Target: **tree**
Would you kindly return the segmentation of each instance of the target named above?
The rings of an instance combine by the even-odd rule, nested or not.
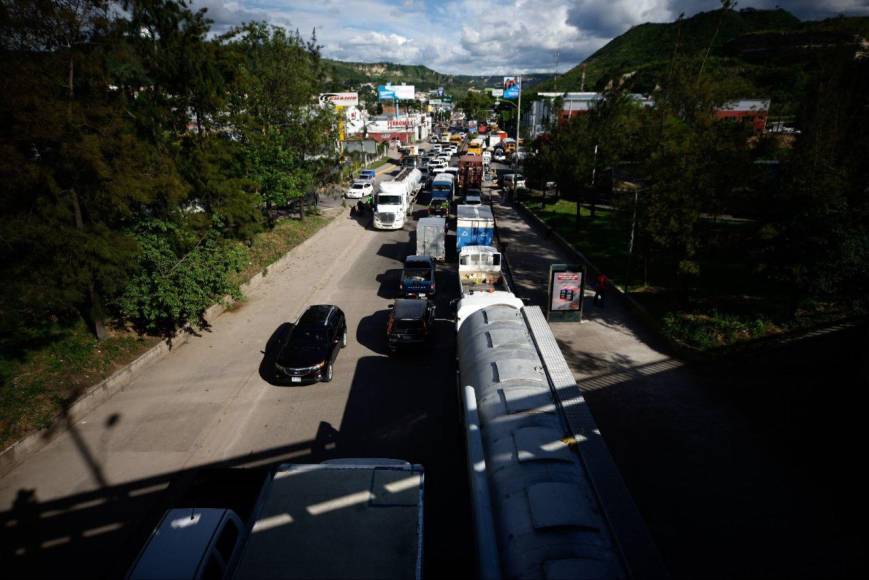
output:
[[[4,243],[2,258],[4,279],[13,281],[3,292],[4,311],[17,313],[21,320],[32,320],[48,312],[69,314],[72,308],[79,311],[100,339],[106,337],[104,297],[122,287],[137,244],[121,230],[141,206],[182,197],[185,189],[162,152],[139,139],[129,123],[129,102],[124,91],[112,90],[115,55],[112,51],[121,37],[106,3],[99,0],[71,0],[47,2],[20,0],[12,5],[0,25],[4,39],[1,114],[4,120],[0,141],[3,153],[0,192]]]
[[[271,226],[271,208],[286,206],[290,201],[301,197],[312,185],[319,166],[335,158],[334,137],[335,115],[333,109],[315,107],[312,97],[323,89],[325,76],[315,35],[306,43],[297,32],[291,35],[283,29],[260,22],[248,24],[231,31],[221,40],[239,61],[239,69],[230,101],[230,114],[234,133],[247,150],[248,176],[254,185]]]

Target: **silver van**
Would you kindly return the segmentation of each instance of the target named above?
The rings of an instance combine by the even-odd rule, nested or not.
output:
[[[180,580],[184,579],[197,580],[228,578],[239,558],[246,535],[246,529],[239,517],[231,509],[209,508],[186,508],[168,510],[152,533],[127,575],[128,580]]]

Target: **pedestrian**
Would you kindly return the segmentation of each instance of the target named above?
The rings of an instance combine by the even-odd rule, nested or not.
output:
[[[596,289],[593,301],[595,305],[602,307],[604,306],[604,294],[608,281],[607,276],[602,272],[597,275],[596,281]]]

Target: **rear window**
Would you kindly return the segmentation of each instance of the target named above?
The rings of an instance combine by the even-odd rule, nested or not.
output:
[[[395,328],[398,330],[418,330],[423,326],[423,322],[420,320],[396,320],[395,323]]]
[[[411,268],[405,270],[405,279],[414,282],[431,281],[431,270],[427,268]]]

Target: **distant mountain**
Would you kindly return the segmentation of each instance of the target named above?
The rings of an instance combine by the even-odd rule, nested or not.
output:
[[[611,41],[580,64],[558,78],[557,90],[578,91],[582,88],[582,74],[585,67],[585,90],[601,90],[610,82],[624,78],[629,88],[637,92],[649,93],[662,83],[674,54],[697,55],[706,51],[714,37],[706,70],[717,78],[725,80],[736,97],[772,97],[774,114],[793,113],[795,97],[826,49],[847,46],[859,51],[869,33],[869,17],[838,17],[821,21],[803,22],[783,9],[767,10],[744,9],[700,13],[689,18],[671,23],[648,23],[636,26]],[[555,90],[555,83],[546,80],[534,88],[539,91]]]
[[[325,59],[332,70],[330,81],[334,90],[355,88],[364,83],[382,84],[386,83],[414,85],[418,90],[430,90],[441,86],[453,91],[463,92],[470,88],[501,87],[503,75],[452,75],[440,73],[422,65],[403,65],[391,63],[368,63],[348,62]],[[549,73],[535,73],[523,76],[523,85],[530,87],[553,76]]]

